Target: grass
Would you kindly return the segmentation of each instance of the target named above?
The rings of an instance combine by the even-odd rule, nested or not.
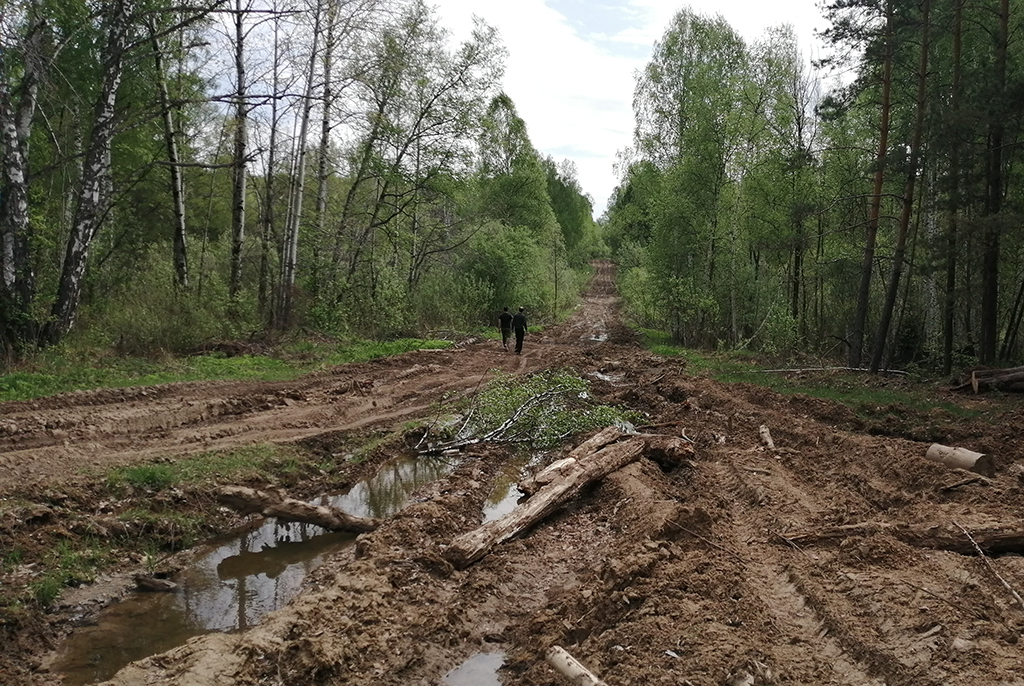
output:
[[[59,349],[44,351],[0,376],[0,401],[28,400],[76,390],[151,385],[174,382],[205,380],[253,380],[274,381],[287,380],[334,365],[365,361],[425,348],[432,349],[450,347],[450,341],[413,339],[401,339],[387,342],[362,341],[300,341],[281,346],[270,355],[240,355],[226,358],[222,353],[161,359],[114,357],[94,351]]]
[[[215,477],[227,477],[242,478],[262,475],[269,470],[286,473],[299,471],[302,464],[293,447],[261,444],[224,451],[217,451],[179,458],[171,462],[159,462],[127,466],[114,469],[106,476],[106,485],[116,492],[127,486],[150,491],[158,491],[180,485],[200,482]]]
[[[688,369],[724,383],[747,383],[769,388],[783,394],[801,394],[833,401],[846,405],[861,415],[877,413],[878,409],[891,405],[900,405],[923,413],[938,407],[960,417],[967,418],[981,416],[981,411],[963,407],[955,403],[937,399],[934,385],[925,380],[919,380],[908,384],[898,380],[894,382],[888,377],[851,373],[835,374],[827,372],[813,373],[796,378],[784,374],[763,372],[763,360],[755,353],[748,351],[726,353],[693,350],[673,344],[666,333],[641,329],[646,348],[659,355],[681,357],[686,360]]]
[[[91,539],[59,540],[56,545],[47,555],[43,563],[46,572],[31,584],[32,595],[39,605],[46,607],[53,603],[65,587],[91,582],[100,568],[107,564],[110,553],[109,547]]]

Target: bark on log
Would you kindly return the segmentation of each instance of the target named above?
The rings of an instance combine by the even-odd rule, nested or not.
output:
[[[567,471],[571,470],[580,458],[595,452],[618,439],[623,435],[622,431],[615,427],[607,427],[591,437],[572,450],[568,456],[552,463],[536,474],[523,480],[518,485],[519,490],[526,495],[532,495]]]
[[[925,454],[926,459],[943,464],[950,467],[965,469],[989,477],[993,477],[995,473],[995,464],[991,456],[959,447],[951,447],[936,443],[930,446]]]
[[[680,439],[664,436],[632,435],[620,442],[610,444],[588,455],[574,450],[566,460],[555,478],[541,488],[528,500],[506,515],[483,525],[456,538],[443,554],[455,567],[464,568],[485,556],[491,548],[515,536],[543,519],[567,501],[577,496],[585,486],[631,463],[647,452],[654,459],[681,464],[694,453],[692,446]],[[591,446],[601,441],[594,441]]]
[[[568,679],[575,686],[606,686],[606,684],[591,672],[570,654],[559,646],[552,646],[547,652],[545,656],[546,661],[557,671]]]
[[[976,394],[987,390],[1020,391],[1024,390],[1024,367],[1000,369],[977,369],[966,372],[958,378],[954,385],[954,390],[965,391],[969,389]]]
[[[809,546],[854,537],[867,537],[879,534],[885,534],[914,547],[952,552],[963,555],[973,555],[977,552],[972,544],[959,529],[953,526],[919,526],[874,522],[867,522],[857,524],[833,527],[814,532],[789,534],[784,537],[786,541],[803,546]],[[1024,521],[1011,521],[984,525],[977,525],[971,528],[972,536],[982,550],[990,556],[1008,553],[1024,553]]]
[[[372,518],[363,518],[352,516],[337,508],[326,506],[317,506],[306,502],[284,497],[278,494],[237,486],[224,486],[217,495],[218,502],[243,514],[259,513],[266,517],[274,517],[284,521],[313,524],[332,531],[342,531],[358,533],[373,531],[378,527],[379,521]]]

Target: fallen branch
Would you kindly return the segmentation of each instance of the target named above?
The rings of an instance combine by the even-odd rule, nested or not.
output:
[[[979,556],[993,574],[1009,592],[1019,605],[1024,609],[1024,600],[1002,576],[998,573],[972,535],[961,525],[957,521],[952,522],[961,530],[971,543],[977,552]]]
[[[606,686],[605,682],[602,681],[565,650],[558,645],[550,647],[545,656],[545,660],[558,672],[567,678],[575,686]]]
[[[953,529],[936,526],[914,526],[876,522],[866,522],[856,524],[831,527],[815,532],[789,534],[788,541],[807,546],[820,544],[853,537],[864,537],[881,534],[889,535],[911,546],[935,550],[943,550],[963,555],[975,555],[975,548]],[[973,536],[978,545],[988,554],[1019,553],[1024,552],[1024,522],[1017,521],[1010,523],[991,525],[980,529],[976,528]]]
[[[673,525],[682,531],[704,542],[709,545],[730,555],[743,563],[744,559],[740,555],[722,546],[678,523],[673,520],[668,520],[668,523]]]
[[[284,497],[279,494],[238,486],[224,486],[217,495],[218,502],[243,514],[258,513],[265,517],[273,517],[282,521],[306,523],[316,525],[332,531],[342,531],[360,533],[375,530],[379,524],[377,519],[354,517],[335,507],[313,505],[306,502]]]
[[[860,368],[833,366],[822,367],[798,368],[750,370],[755,373],[799,373],[825,371],[840,371],[870,373],[871,370],[866,368]],[[880,373],[895,375],[907,376],[908,372],[901,370],[891,369],[879,370]]]
[[[426,448],[419,450],[420,454],[427,455],[440,454],[485,442],[497,442],[514,443],[523,440],[521,436],[509,436],[508,431],[531,410],[540,404],[564,394],[572,390],[564,386],[558,386],[531,397],[521,405],[504,421],[497,427],[481,436],[459,439],[430,445]]]

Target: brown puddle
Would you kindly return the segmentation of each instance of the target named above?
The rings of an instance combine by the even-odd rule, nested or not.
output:
[[[225,540],[212,542],[198,556],[195,563],[175,577],[180,593],[133,594],[99,612],[94,624],[77,630],[64,642],[49,670],[64,674],[64,686],[77,686],[108,680],[126,664],[179,646],[191,637],[215,631],[236,631],[259,624],[267,614],[287,604],[300,591],[304,578],[328,556],[354,543],[355,534],[333,533],[311,525],[265,521],[259,526]],[[451,472],[455,465],[443,459],[409,458],[388,463],[372,478],[354,485],[346,494],[323,496],[318,502],[332,504],[355,516],[388,518],[403,507],[414,490]]]

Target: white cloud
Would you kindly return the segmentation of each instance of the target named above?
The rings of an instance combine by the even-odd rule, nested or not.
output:
[[[633,127],[632,102],[635,72],[644,68],[654,42],[660,39],[674,14],[683,6],[656,0],[487,0],[434,0],[443,26],[453,31],[458,41],[469,35],[472,14],[498,28],[509,53],[504,86],[525,122],[536,149],[559,160],[568,157],[576,162],[581,187],[594,198],[596,214],[602,213],[617,182],[612,170],[616,152],[631,144]],[[821,23],[813,0],[779,0],[771,4],[760,0],[695,0],[688,4],[697,12],[709,15],[719,13],[747,40],[757,39],[767,27],[792,22],[803,45],[811,46],[813,25]]]

